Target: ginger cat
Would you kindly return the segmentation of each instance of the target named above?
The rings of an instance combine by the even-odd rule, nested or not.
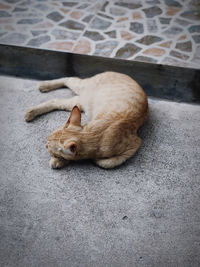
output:
[[[105,72],[94,76],[90,78],[82,79],[74,77],[57,79],[50,81],[45,81],[40,83],[39,88],[40,92],[48,92],[52,90],[66,86],[75,92],[76,96],[69,99],[54,99],[34,107],[28,110],[25,115],[26,122],[33,120],[37,116],[55,110],[62,110],[71,111],[70,117],[65,125],[52,133],[48,138],[46,146],[51,156],[50,167],[55,168],[59,168],[64,167],[70,160],[91,159],[99,166],[105,168],[112,168],[121,164],[133,155],[137,151],[141,144],[141,140],[137,135],[137,130],[145,122],[148,112],[148,105],[147,96],[139,85],[131,78],[127,75],[113,72]],[[88,119],[88,123],[82,126],[81,123],[81,111],[86,112]]]

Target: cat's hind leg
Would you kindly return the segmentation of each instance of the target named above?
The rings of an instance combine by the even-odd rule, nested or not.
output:
[[[122,154],[118,156],[110,157],[112,158],[99,159],[95,160],[95,163],[99,166],[103,168],[108,169],[113,168],[120,165],[126,161],[129,158],[134,155],[139,148],[141,144],[141,140],[138,136],[137,139],[137,141],[134,147],[135,148],[130,149],[126,151]]]
[[[28,122],[32,120],[36,117],[43,114],[47,113],[54,110],[63,110],[70,111],[72,110],[74,106],[78,106],[81,112],[82,110],[82,108],[80,104],[79,97],[80,96],[76,96],[68,99],[54,99],[38,105],[29,109],[25,114],[25,120]]]
[[[68,77],[70,78],[66,78],[65,81],[65,86],[66,86],[72,90],[75,94],[80,95],[82,89],[83,90],[85,87],[85,79],[81,79],[77,77]]]

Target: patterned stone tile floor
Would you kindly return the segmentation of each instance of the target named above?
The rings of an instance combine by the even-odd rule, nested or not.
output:
[[[42,48],[46,49],[67,51],[77,53],[134,60],[195,68],[200,68],[200,0],[112,0],[108,1],[104,0],[9,0],[0,0],[0,43]]]

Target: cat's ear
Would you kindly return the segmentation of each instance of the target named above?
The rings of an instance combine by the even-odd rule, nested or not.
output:
[[[78,146],[77,146],[76,142],[73,141],[64,145],[64,149],[62,149],[63,153],[67,155],[73,155],[75,156],[78,150]]]
[[[81,113],[80,109],[76,106],[74,106],[72,110],[69,118],[65,126],[66,127],[67,127],[71,124],[77,126],[81,126]]]

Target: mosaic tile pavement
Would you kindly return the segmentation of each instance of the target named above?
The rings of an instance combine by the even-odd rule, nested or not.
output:
[[[113,0],[109,1],[103,0],[66,0],[62,1],[54,0],[0,0],[0,43],[42,48],[46,49],[67,51],[71,52],[108,57],[115,57],[129,60],[133,60],[196,68],[200,68],[200,0]]]

